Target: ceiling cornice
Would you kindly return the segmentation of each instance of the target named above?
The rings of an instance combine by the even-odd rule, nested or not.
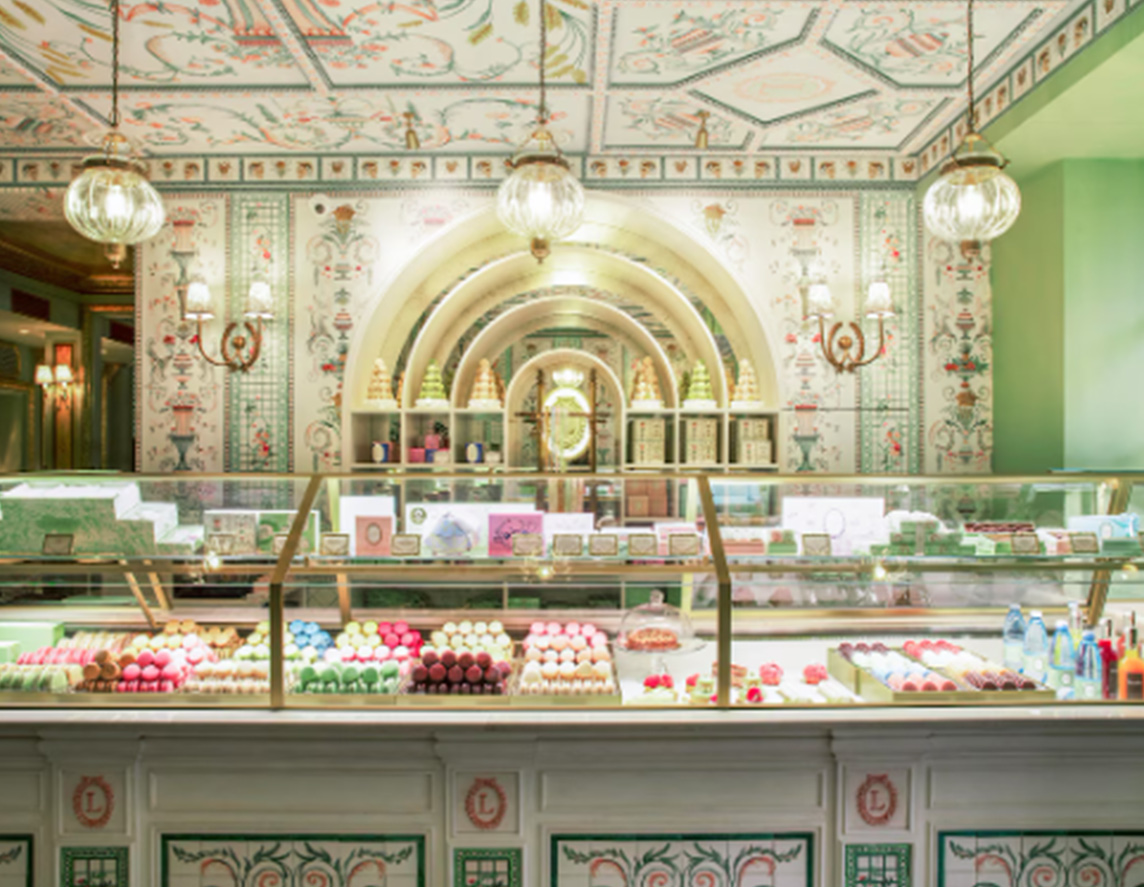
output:
[[[123,295],[129,300],[133,299],[134,289],[134,275],[129,272],[104,272],[92,273],[86,268],[38,250],[0,240],[0,268],[38,281],[60,287],[75,293],[96,296],[102,299]]]

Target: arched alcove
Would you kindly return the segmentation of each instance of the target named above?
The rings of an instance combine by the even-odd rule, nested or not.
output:
[[[668,357],[654,336],[627,314],[607,304],[569,297],[553,297],[528,302],[511,309],[498,317],[480,332],[463,355],[454,375],[452,396],[455,407],[464,407],[475,377],[478,363],[483,357],[492,360],[509,344],[546,326],[563,322],[575,322],[592,327],[628,342],[642,355],[651,356],[662,386],[666,406],[676,406],[678,402],[677,388]],[[623,379],[617,382],[623,387]]]
[[[553,372],[564,369],[578,370],[584,374],[586,392],[590,375],[595,372],[597,383],[600,388],[600,406],[606,408],[607,418],[601,424],[601,430],[618,448],[622,436],[616,432],[623,425],[624,401],[620,380],[603,361],[581,350],[569,349],[554,349],[540,354],[523,364],[506,388],[505,404],[507,419],[506,447],[511,465],[514,461],[519,467],[531,467],[523,464],[524,460],[512,456],[521,452],[524,436],[534,434],[532,427],[520,414],[531,412],[537,407],[527,401],[537,388],[537,372],[543,373],[550,387]],[[605,461],[609,464],[619,464],[622,460],[622,453],[616,451]]]

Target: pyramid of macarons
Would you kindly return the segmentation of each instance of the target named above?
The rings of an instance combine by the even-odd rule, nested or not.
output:
[[[421,633],[409,626],[407,622],[400,620],[394,622],[354,621],[347,623],[343,631],[336,636],[333,650],[327,650],[323,657],[326,662],[362,663],[394,661],[400,663],[416,658],[420,653],[423,643]]]

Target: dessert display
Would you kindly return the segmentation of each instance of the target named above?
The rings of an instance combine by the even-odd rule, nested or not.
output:
[[[716,407],[709,371],[703,361],[699,359],[691,371],[683,401],[684,409],[712,409]]]
[[[891,690],[897,692],[948,693],[961,689],[955,681],[930,669],[881,643],[871,645],[863,643],[856,644],[844,643],[839,645],[838,652],[847,660],[873,677]],[[863,695],[867,694],[865,682],[859,685],[859,692]]]
[[[83,669],[80,665],[72,663],[56,664],[21,664],[5,663],[0,665],[0,691],[13,691],[61,694],[77,688],[83,682]]]
[[[401,667],[396,660],[390,659],[382,662],[357,664],[350,662],[320,662],[295,666],[293,693],[347,694],[394,694],[398,692],[401,676]]]
[[[634,373],[633,386],[630,402],[631,408],[636,410],[645,409],[661,409],[663,405],[663,400],[653,360],[650,356],[646,356],[637,363]]]
[[[513,642],[504,630],[503,624],[495,620],[490,622],[463,620],[459,622],[447,622],[438,630],[431,633],[430,637],[431,645],[439,650],[451,649],[457,652],[487,652],[496,661],[510,661],[513,657]]]
[[[406,689],[406,693],[421,694],[473,696],[480,695],[504,696],[507,692],[508,681],[512,671],[510,663],[505,660],[496,661],[489,652],[465,650],[458,652],[450,648],[437,648],[427,647],[422,650],[420,659],[410,670],[410,682]]]
[[[327,662],[358,663],[380,663],[391,661],[402,663],[415,659],[420,654],[423,643],[422,633],[412,628],[404,620],[391,623],[367,621],[363,622],[352,621],[347,623],[344,630],[335,637],[333,648],[322,653],[322,659]]]
[[[622,620],[617,639],[617,648],[628,652],[664,654],[680,650],[692,640],[693,633],[689,619],[678,608],[666,603],[662,592],[657,590],[651,593],[649,602],[629,610]]]
[[[636,696],[628,701],[632,704],[641,705],[674,705],[679,703],[679,697],[675,688],[674,681],[670,674],[661,673],[649,675],[643,681],[641,692]]]
[[[449,403],[440,368],[435,360],[430,360],[425,372],[416,404],[417,408],[448,408]]]
[[[1034,680],[1002,665],[996,664],[973,652],[966,650],[947,640],[906,641],[903,645],[903,651],[927,666],[977,690],[990,691],[1032,691],[1045,689]]]
[[[270,693],[269,663],[265,661],[239,660],[204,661],[198,664],[183,685],[184,692],[213,695],[239,695],[266,694]]]
[[[396,409],[398,403],[393,394],[391,377],[384,358],[378,357],[374,362],[367,388],[366,399],[367,406],[377,409]]]
[[[488,359],[481,357],[478,366],[468,403],[469,409],[475,409],[498,410],[502,408],[502,404],[498,379]]]
[[[521,695],[593,695],[616,694],[617,686],[606,635],[591,624],[548,622],[535,622],[522,643],[524,659],[517,691]]]
[[[736,409],[754,409],[761,407],[761,402],[756,375],[753,366],[749,360],[744,359],[739,362],[739,374],[731,396],[731,408]]]

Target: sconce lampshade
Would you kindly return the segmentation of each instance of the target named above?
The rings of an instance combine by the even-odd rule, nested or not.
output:
[[[834,314],[832,296],[828,285],[822,281],[810,284],[807,294],[807,315],[811,317],[819,317],[828,318]]]
[[[891,317],[894,313],[892,303],[890,285],[884,280],[875,280],[870,283],[866,302],[866,316],[873,319]]]
[[[251,282],[244,313],[247,318],[268,320],[273,318],[273,296],[271,288],[267,280],[257,279]]]
[[[55,367],[55,383],[63,385],[69,384],[74,380],[71,367],[66,364],[57,364]]]
[[[35,375],[35,384],[42,386],[47,386],[52,384],[54,380],[52,367],[46,364],[40,364],[36,366]]]
[[[208,321],[214,318],[211,294],[206,282],[198,277],[190,282],[187,288],[184,315],[185,319],[194,320]]]

